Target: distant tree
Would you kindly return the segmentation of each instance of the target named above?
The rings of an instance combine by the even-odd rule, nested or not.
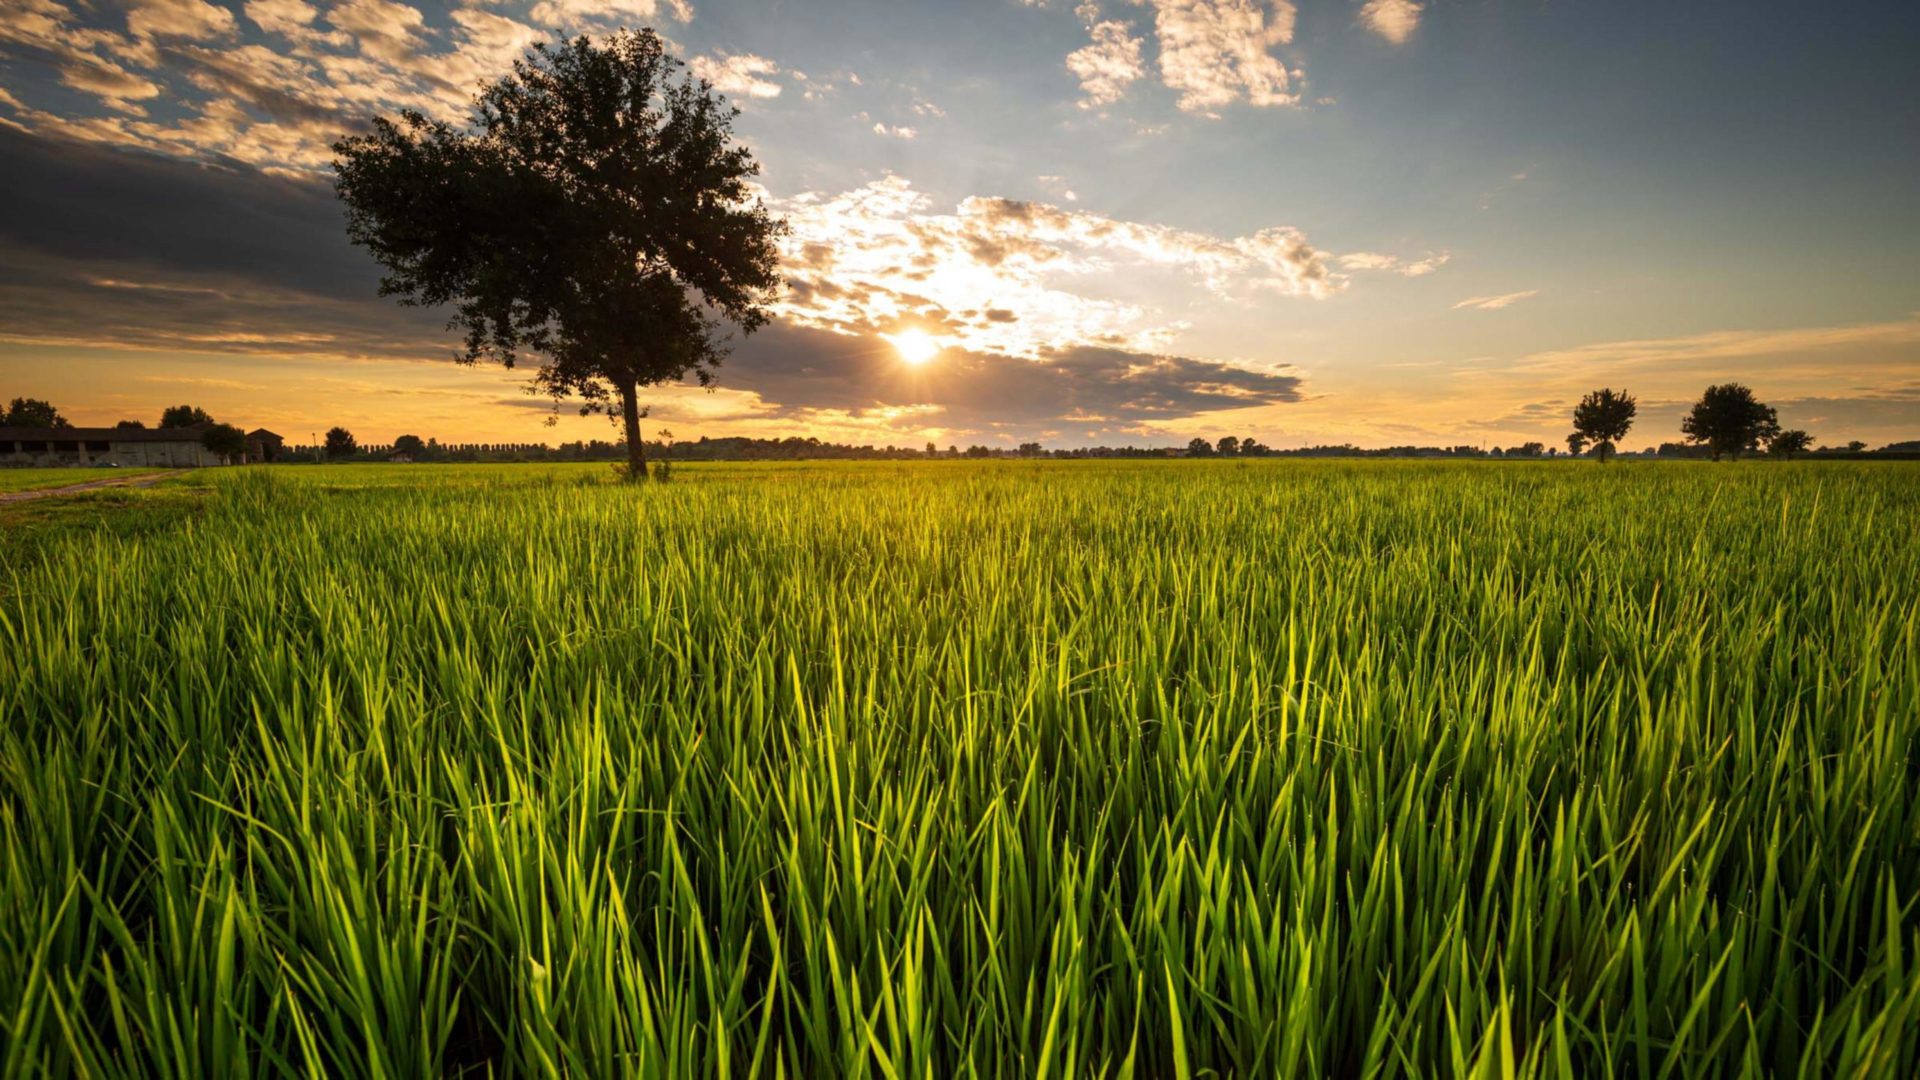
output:
[[[965,453],[967,458],[984,458],[990,456],[990,451],[988,447],[976,444],[969,446]]]
[[[39,428],[64,428],[72,426],[49,401],[16,396],[10,403],[7,409],[0,413],[0,422],[8,426]]]
[[[1584,453],[1587,443],[1587,439],[1585,435],[1577,431],[1566,436],[1566,443],[1569,455],[1577,457]]]
[[[926,457],[931,458],[936,458],[939,454],[939,450],[937,446],[934,442],[930,441],[926,443],[924,452]]]
[[[325,455],[330,460],[341,460],[352,456],[358,449],[357,443],[352,433],[343,427],[336,426],[330,429],[325,435]]]
[[[1223,456],[1230,456],[1237,455],[1240,451],[1240,441],[1237,437],[1229,435],[1220,438],[1216,444],[1216,452]]]
[[[1214,452],[1213,445],[1203,438],[1194,437],[1188,445],[1187,451],[1189,457],[1200,457],[1211,456]]]
[[[465,329],[467,363],[492,358],[512,367],[520,350],[540,356],[536,385],[558,400],[578,396],[585,412],[621,410],[632,479],[647,478],[638,389],[694,376],[705,386],[727,352],[720,319],[749,334],[768,321],[768,303],[782,283],[776,242],[784,229],[765,210],[752,183],[759,166],[731,132],[736,111],[706,81],[678,74],[683,65],[652,30],[536,46],[505,76],[482,89],[465,128],[404,110],[398,122],[376,119],[372,133],[335,143],[335,189],[347,208],[349,236],[387,268],[381,292],[418,305],[454,305],[453,324]]]
[[[213,424],[215,419],[204,410],[198,407],[187,405],[177,405],[163,410],[158,426],[162,429],[173,429]]]
[[[206,429],[202,436],[202,445],[209,451],[218,455],[225,461],[229,463],[246,453],[247,443],[244,431],[230,424],[216,423]]]
[[[1042,445],[1038,442],[1027,442],[1019,445],[1017,452],[1020,457],[1038,457],[1042,455],[1043,449]]]
[[[1614,449],[1617,442],[1625,437],[1632,426],[1637,409],[1637,403],[1633,397],[1623,391],[1617,393],[1609,388],[1588,393],[1575,408],[1573,415],[1574,430],[1584,441],[1593,445],[1595,454],[1603,465]]]
[[[145,425],[142,421],[131,419],[126,419],[117,422],[115,426],[115,430],[145,430]]]
[[[1867,445],[1864,441],[1856,440],[1851,440],[1846,445],[1847,452],[1857,453],[1866,449]]]
[[[1544,443],[1534,441],[1525,443],[1509,453],[1516,453],[1521,456],[1534,457],[1544,456],[1547,449]]]
[[[1689,442],[1706,445],[1716,462],[1724,453],[1737,457],[1740,452],[1754,450],[1772,439],[1779,429],[1775,410],[1757,400],[1750,389],[1740,383],[1709,386],[1683,421],[1682,430]]]
[[[1269,452],[1269,448],[1262,444],[1254,437],[1247,437],[1240,440],[1239,453],[1243,456],[1264,456]]]
[[[1790,459],[1796,455],[1807,451],[1812,444],[1812,438],[1808,432],[1798,429],[1789,429],[1778,432],[1769,442],[1768,450],[1770,454]]]
[[[405,455],[416,460],[423,458],[427,452],[427,444],[418,435],[404,434],[396,438],[392,447],[394,454]]]

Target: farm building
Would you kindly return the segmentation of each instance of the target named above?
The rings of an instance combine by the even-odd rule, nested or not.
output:
[[[0,427],[0,465],[43,466],[110,464],[133,467],[168,467],[211,466],[225,463],[220,456],[206,449],[202,442],[205,426],[162,429]]]

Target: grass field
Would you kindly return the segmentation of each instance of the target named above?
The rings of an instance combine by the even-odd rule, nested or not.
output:
[[[680,467],[669,485],[629,490],[598,467],[294,467],[201,473],[152,529],[44,529],[0,573],[0,1075],[445,1074],[735,1076],[1911,1076],[1920,1070],[1920,467],[1897,464],[986,463]]]
[[[157,470],[142,468],[92,469],[88,468],[0,468],[0,494],[60,487],[109,480],[117,480],[150,474]]]

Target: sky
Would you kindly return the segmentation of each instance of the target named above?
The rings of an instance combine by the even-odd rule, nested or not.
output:
[[[649,434],[791,436],[903,446],[1169,444],[1233,434],[1276,446],[1560,443],[1579,395],[1602,386],[1631,391],[1642,404],[1627,450],[1677,440],[1684,409],[1711,382],[1741,381],[1819,443],[1920,439],[1920,3],[1786,0],[536,0],[246,0],[0,0],[0,395],[50,398],[77,425],[144,419],[182,401],[301,442],[338,423],[371,444],[408,432],[449,442],[618,439],[610,423],[527,393],[524,372],[457,365],[445,317],[377,297],[378,266],[350,243],[329,181],[330,143],[404,107],[458,121],[475,90],[534,42],[648,25],[742,111],[735,128],[760,161],[765,203],[791,225],[775,321],[736,344],[716,386],[649,390]]]

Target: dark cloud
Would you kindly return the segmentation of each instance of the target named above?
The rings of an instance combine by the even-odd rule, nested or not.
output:
[[[199,163],[120,148],[34,135],[0,127],[0,238],[15,248],[68,260],[99,262],[114,270],[140,266],[168,276],[211,276],[339,298],[372,298],[378,285],[377,267],[347,242],[342,212],[326,183],[273,176],[239,163]]]
[[[979,431],[1005,424],[1029,429],[1070,419],[1119,427],[1225,410],[1301,400],[1301,380],[1293,374],[1250,370],[1212,361],[1091,346],[1075,346],[1049,351],[1039,361],[951,348],[923,367],[906,366],[886,341],[778,323],[741,343],[720,374],[723,388],[751,391],[787,411],[834,410],[873,414],[931,406],[940,411],[920,420],[940,426]]]

